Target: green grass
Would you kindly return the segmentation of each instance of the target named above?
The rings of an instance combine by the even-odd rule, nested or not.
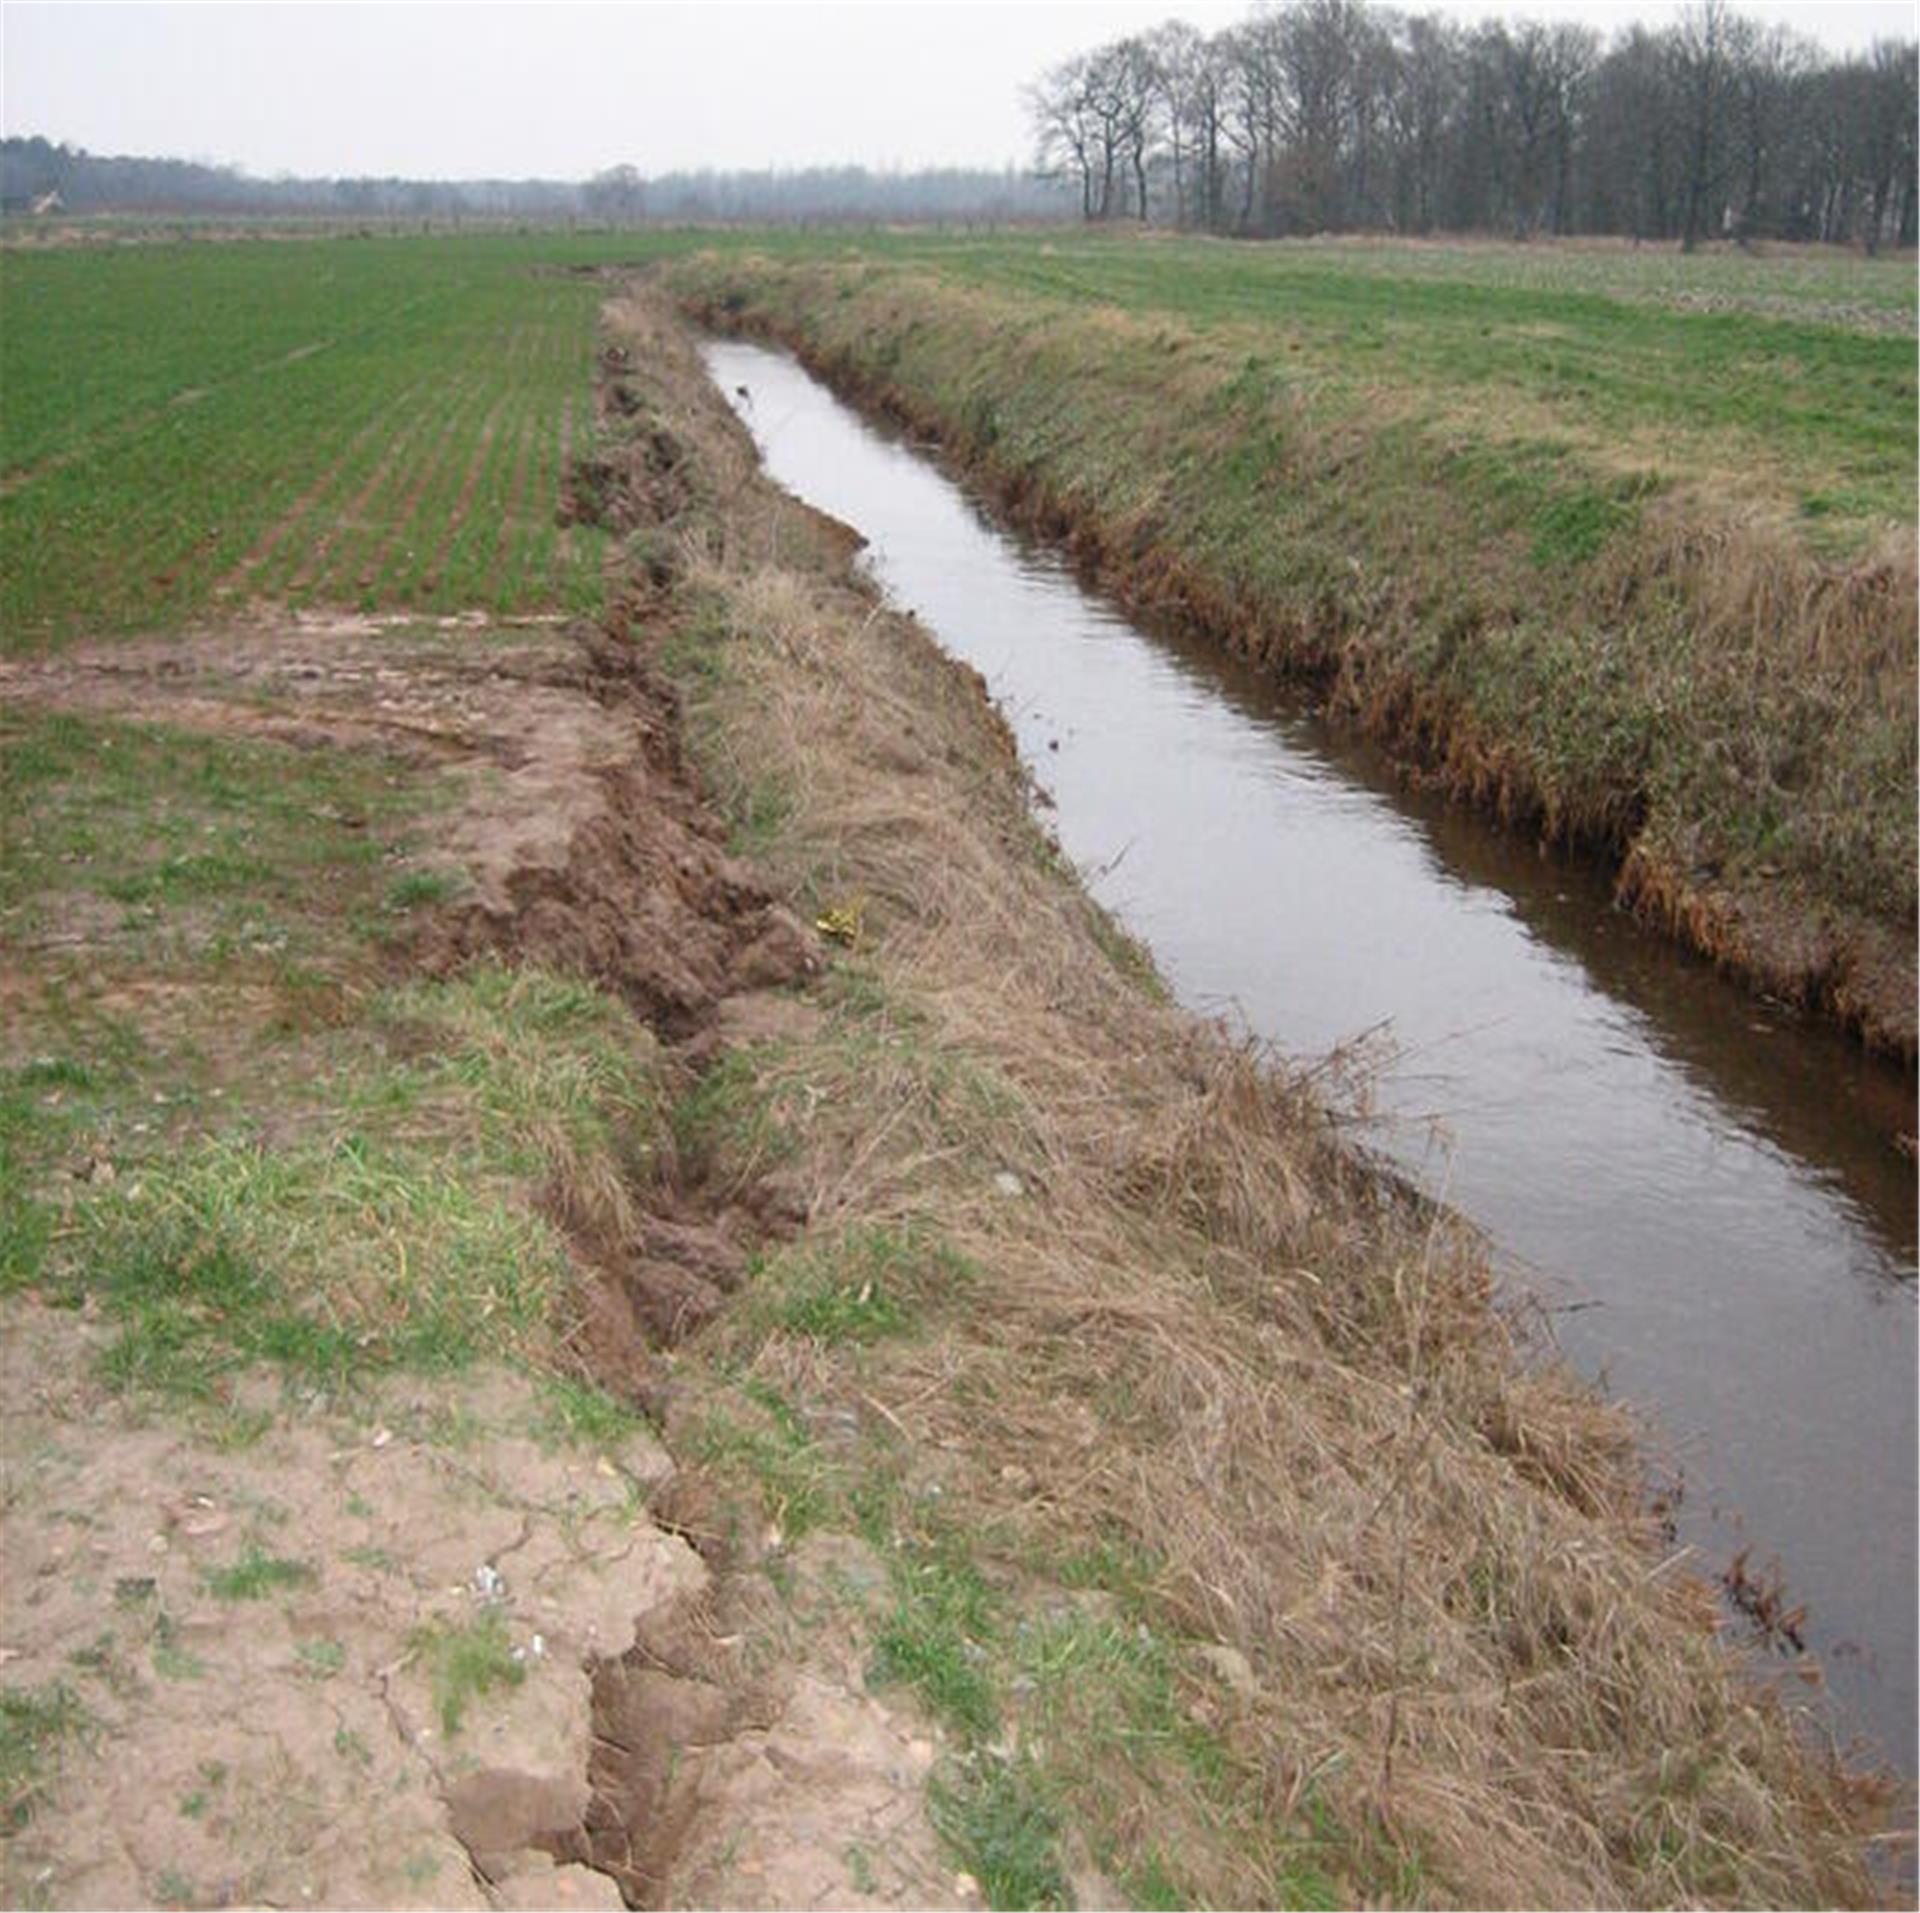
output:
[[[1721,313],[1829,324],[1856,331],[1913,335],[1920,308],[1911,262],[1891,255],[1872,260],[1840,248],[1771,248],[1759,253],[1711,247],[1686,256],[1675,247],[1462,241],[1412,243],[1386,238],[1346,238],[1249,245],[1159,235],[1151,248],[1136,249],[1127,237],[1080,231],[1017,239],[1004,235],[942,237],[929,234],[860,235],[856,248],[838,242],[835,256],[977,261],[1069,281],[1087,272],[1126,271],[1153,283],[1196,270],[1208,278],[1253,268],[1264,284],[1291,287],[1328,279],[1354,289],[1343,296],[1360,298],[1369,284],[1411,287],[1440,297],[1489,291],[1546,297],[1588,296],[1683,317]],[[786,257],[818,252],[818,241],[769,233],[750,240],[757,248]],[[1204,284],[1190,296],[1196,307],[1210,303]]]
[[[444,1734],[450,1738],[461,1731],[470,1705],[501,1688],[519,1686],[525,1679],[525,1666],[514,1658],[505,1620],[491,1611],[463,1624],[437,1620],[415,1631],[411,1643],[421,1657],[430,1682],[435,1710]]]
[[[745,1483],[756,1494],[764,1513],[788,1544],[823,1524],[838,1508],[841,1488],[828,1457],[786,1400],[765,1384],[748,1382],[734,1406],[714,1406],[689,1435],[689,1450],[700,1463]]]
[[[302,1674],[316,1680],[328,1680],[339,1674],[345,1666],[346,1654],[344,1644],[335,1639],[316,1639],[299,1642],[296,1648],[296,1660]]]
[[[1029,1763],[978,1754],[946,1774],[936,1776],[929,1789],[929,1810],[934,1826],[977,1879],[989,1906],[997,1909],[1066,1908],[1075,1904],[1059,1857],[1061,1823],[1036,1772]]]
[[[998,1604],[961,1539],[942,1535],[894,1560],[894,1607],[876,1635],[867,1678],[876,1685],[902,1684],[914,1690],[930,1711],[970,1742],[989,1736],[1000,1717],[993,1652],[999,1630]]]
[[[157,1593],[152,1583],[144,1582],[146,1593],[138,1602],[139,1608],[148,1609],[151,1603],[149,1645],[153,1672],[161,1679],[173,1681],[189,1681],[204,1678],[208,1671],[207,1663],[180,1645],[180,1625],[172,1614],[157,1604]]]
[[[647,1426],[643,1417],[599,1387],[568,1376],[543,1377],[540,1384],[541,1410],[537,1431],[542,1440],[556,1446],[564,1444],[590,1449],[613,1450]]]
[[[415,828],[439,800],[429,780],[372,753],[290,751],[285,746],[151,724],[22,709],[0,715],[0,808],[10,821],[0,851],[0,927],[23,941],[61,933],[77,918],[102,954],[255,968],[306,960],[369,923]],[[324,889],[330,908],[315,909],[315,891]]]
[[[857,1225],[826,1241],[806,1239],[773,1255],[754,1271],[755,1313],[777,1327],[825,1346],[868,1343],[909,1331],[922,1307],[963,1293],[971,1275],[965,1260],[926,1228],[910,1225]]]
[[[389,884],[383,899],[383,908],[397,914],[445,903],[461,893],[463,883],[457,874],[443,871],[423,870],[409,873]]]
[[[585,450],[590,433],[593,330],[603,288],[547,269],[567,241],[494,235],[476,240],[333,239],[236,245],[150,245],[8,255],[0,375],[8,399],[0,435],[0,640],[10,650],[42,648],[80,632],[171,626],[207,609],[257,598],[440,610],[589,610],[598,605],[603,534],[555,525],[565,456]]]
[[[672,1108],[671,1123],[677,1149],[688,1170],[696,1176],[725,1171],[744,1177],[750,1167],[774,1164],[791,1156],[796,1142],[777,1107],[767,1073],[781,1056],[778,1044],[758,1044],[727,1051]]]
[[[204,1578],[207,1591],[219,1599],[234,1602],[266,1599],[273,1594],[311,1585],[317,1577],[309,1563],[287,1557],[270,1556],[256,1546],[250,1546],[239,1559],[227,1566],[209,1571]]]
[[[485,1356],[535,1357],[571,1267],[557,1231],[523,1200],[529,1182],[554,1173],[609,1186],[645,1171],[664,1108],[652,1048],[622,1005],[569,978],[483,966],[452,982],[410,984],[375,999],[363,1024],[338,1033],[335,1066],[309,1075],[297,1092],[314,1133],[270,1150],[242,1128],[183,1141],[76,1205],[57,1258],[48,1256],[43,1215],[30,1214],[37,1254],[13,1279],[40,1278],[51,1300],[98,1305],[114,1329],[99,1361],[111,1386],[208,1408],[225,1403],[238,1372],[261,1361],[309,1384],[331,1387],[393,1367],[439,1372]],[[555,1396],[568,1427],[606,1428],[607,1413],[582,1390]],[[56,1155],[61,1131],[48,1124],[34,1135],[39,1154]],[[379,1040],[381,1031],[407,1032],[404,1059]]]
[[[92,1718],[73,1690],[57,1682],[38,1688],[0,1687],[0,1832],[11,1834],[25,1826],[46,1794],[66,1744],[93,1731]]]
[[[230,1378],[251,1362],[266,1361],[311,1384],[339,1387],[358,1374],[399,1366],[430,1372],[453,1368],[537,1335],[565,1268],[564,1253],[545,1225],[500,1194],[478,1189],[441,1152],[348,1138],[272,1154],[240,1139],[212,1141],[149,1171],[139,1197],[104,1198],[79,1212],[72,1257],[52,1292],[61,1299],[97,1298],[117,1331],[101,1356],[101,1376],[115,1388],[210,1404],[226,1399]]]
[[[1681,467],[1849,476],[1843,492],[1857,526],[1914,520],[1915,290],[1909,265],[1829,255],[1772,259],[1540,247],[1297,244],[1236,246],[1190,239],[1135,245],[1098,236],[1066,235],[1046,239],[866,240],[842,277],[857,286],[868,269],[929,268],[950,284],[1030,299],[1031,329],[1042,329],[1047,312],[1117,308],[1140,320],[1162,317],[1248,352],[1266,375],[1325,410],[1359,416],[1388,399],[1428,418],[1473,424],[1476,413],[1508,414],[1519,404],[1558,433],[1583,442],[1644,441]]]

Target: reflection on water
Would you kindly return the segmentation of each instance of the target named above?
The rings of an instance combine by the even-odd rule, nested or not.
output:
[[[1557,1316],[1562,1347],[1584,1371],[1655,1412],[1687,1479],[1681,1531],[1713,1568],[1750,1543],[1756,1563],[1778,1557],[1827,1668],[1843,1731],[1864,1733],[1909,1773],[1915,1758],[1915,1196],[1912,1174],[1887,1139],[1914,1124],[1912,1084],[1833,1037],[1759,1004],[1616,914],[1600,877],[1401,789],[1368,752],[1329,734],[1266,683],[1210,648],[1139,629],[1083,590],[1055,556],[998,532],[937,467],[871,430],[782,356],[728,341],[706,348],[719,388],[752,394],[740,408],[778,482],[866,534],[876,576],[956,654],[982,671],[1057,807],[1051,821],[1093,889],[1148,945],[1182,1001],[1235,1018],[1289,1050],[1314,1053],[1386,1022],[1396,1057],[1379,1084],[1383,1144],[1476,1219]]]

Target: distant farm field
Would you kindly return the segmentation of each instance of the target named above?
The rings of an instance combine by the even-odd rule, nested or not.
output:
[[[591,429],[591,355],[601,288],[548,264],[551,248],[532,238],[133,245],[7,255],[0,292],[0,631],[9,650],[40,648],[80,633],[156,627],[248,600],[513,613],[596,602],[604,536],[555,523],[562,471]]]
[[[567,268],[724,244],[859,272],[907,266],[959,289],[1022,300],[1032,321],[1104,309],[1202,334],[1324,420],[1409,427],[1467,450],[1476,483],[1524,497],[1543,465],[1591,467],[1602,492],[1705,491],[1830,556],[1855,555],[1914,519],[1915,283],[1910,262],[1800,252],[1765,258],[1621,248],[1340,242],[1264,245],[1083,235],[780,234],[728,238],[549,233],[9,248],[0,272],[0,646],[39,649],[81,633],[156,628],[250,601],[506,613],[590,606],[598,592],[603,536],[555,522],[565,462],[588,438],[594,325],[604,286]]]
[[[1852,556],[1915,519],[1916,283],[1912,257],[1870,259],[1829,249],[1782,249],[1760,258],[1727,249],[1686,257],[1671,248],[1390,241],[1233,242],[1067,236],[862,239],[856,255],[866,262],[926,270],[948,285],[1029,301],[1032,317],[1109,308],[1139,320],[1165,319],[1246,355],[1248,367],[1326,424],[1405,427],[1453,445],[1480,448],[1523,489],[1542,456],[1589,465],[1604,479],[1632,476],[1643,490],[1681,491],[1746,518],[1759,517],[1827,556]]]

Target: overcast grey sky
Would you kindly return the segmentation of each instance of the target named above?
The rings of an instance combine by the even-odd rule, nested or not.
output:
[[[163,155],[236,163],[255,173],[579,178],[621,161],[650,174],[679,168],[858,163],[871,166],[1023,163],[1028,155],[1020,87],[1067,53],[1177,15],[1209,31],[1246,16],[1247,4],[1133,4],[1128,0],[1046,5],[725,5],[696,6],[80,5],[0,4],[0,121],[8,133],[40,133],[100,152]],[[1750,0],[1741,10],[1791,23],[1835,49],[1914,33],[1914,8],[1878,0],[1816,5]],[[1606,31],[1634,19],[1663,24],[1675,10],[1660,0],[1540,0],[1508,7],[1467,0],[1402,0],[1406,10],[1580,18]]]

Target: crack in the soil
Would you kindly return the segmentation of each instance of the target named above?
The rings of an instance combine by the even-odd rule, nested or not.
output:
[[[599,772],[602,803],[575,831],[557,868],[520,867],[506,878],[506,908],[447,913],[420,954],[431,967],[494,950],[587,975],[617,991],[695,1081],[721,1061],[721,1046],[704,1040],[727,997],[794,981],[818,970],[817,941],[724,851],[724,832],[702,799],[681,746],[679,699],[624,636],[637,603],[658,604],[667,581],[643,572],[627,581],[597,634],[582,633],[581,689],[629,724],[634,756]],[[772,1725],[780,1711],[746,1679],[738,1635],[722,1638],[710,1624],[711,1602],[730,1599],[720,1536],[679,1521],[657,1491],[648,1510],[654,1529],[686,1539],[719,1577],[693,1605],[679,1599],[639,1617],[627,1652],[587,1661],[592,1696],[584,1807],[559,1815],[550,1782],[496,1772],[441,1785],[452,1825],[480,1879],[495,1882],[516,1846],[607,1875],[630,1907],[657,1906],[700,1809],[699,1768],[743,1732]],[[662,1422],[671,1386],[661,1353],[712,1318],[741,1284],[751,1253],[798,1226],[790,1204],[776,1188],[711,1187],[693,1166],[679,1164],[662,1185],[630,1176],[617,1209],[557,1180],[541,1198],[588,1276],[577,1353],[602,1387]],[[570,462],[563,518],[633,528],[671,524],[692,500],[683,447],[662,427]],[[610,345],[600,357],[600,415],[628,419],[636,408],[622,398],[625,349]]]

